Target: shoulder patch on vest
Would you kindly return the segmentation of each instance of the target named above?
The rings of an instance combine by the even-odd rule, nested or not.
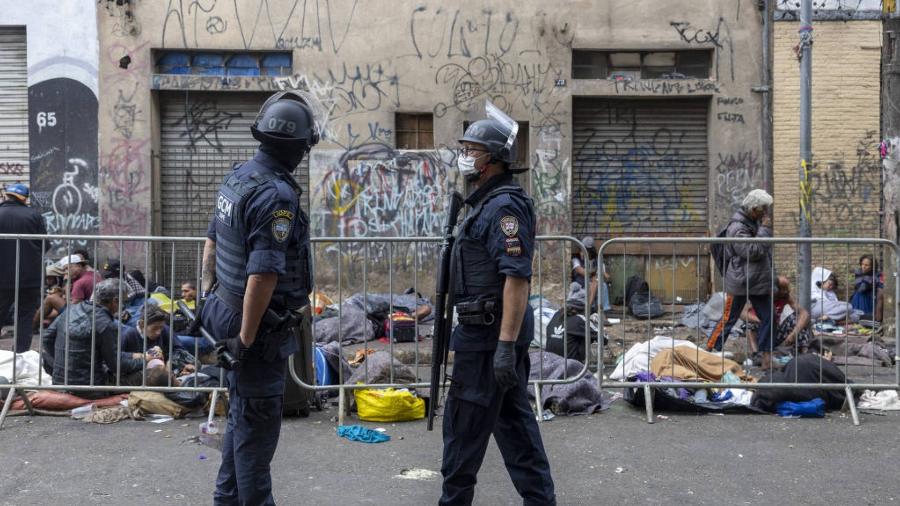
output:
[[[277,215],[280,213],[287,213],[293,216],[292,213],[285,211],[276,211],[272,224],[272,235],[277,242],[282,242],[286,241],[290,233],[292,226],[292,221],[286,217]]]
[[[502,232],[508,237],[514,237],[517,235],[519,228],[519,224],[517,218],[511,215],[507,215],[500,219],[500,227]]]

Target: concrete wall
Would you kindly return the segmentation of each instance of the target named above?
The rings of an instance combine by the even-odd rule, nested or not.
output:
[[[442,195],[446,185],[457,185],[453,148],[465,122],[481,118],[484,100],[488,97],[518,120],[530,122],[531,190],[540,210],[540,232],[567,232],[570,226],[572,146],[572,96],[707,96],[710,101],[710,201],[711,231],[724,221],[748,190],[770,184],[760,148],[760,97],[750,89],[761,84],[761,17],[754,2],[680,0],[662,3],[646,0],[573,1],[550,5],[534,0],[494,2],[489,6],[473,1],[454,2],[319,0],[264,0],[244,3],[211,0],[203,2],[133,2],[125,7],[102,1],[99,18],[101,86],[100,122],[101,142],[102,231],[113,234],[151,233],[153,158],[156,108],[151,89],[235,89],[272,90],[297,86],[311,88],[331,108],[326,141],[313,152],[311,171],[311,212],[314,229],[344,218],[341,207],[327,196],[338,161],[374,142],[393,146],[395,112],[433,112],[436,150],[427,157],[436,175],[430,179],[416,178],[415,184],[440,186],[440,191],[420,187],[427,194]],[[571,48],[602,49],[666,49],[709,48],[715,50],[713,81],[639,81],[622,85],[607,81],[581,81],[571,79]],[[292,49],[295,77],[247,82],[152,77],[152,48]],[[441,223],[442,211],[426,219]],[[347,226],[353,234],[366,230]]]
[[[808,172],[807,192],[802,192],[799,174],[799,65],[794,48],[798,42],[797,22],[779,22],[775,23],[774,74],[774,137],[775,225],[777,235],[796,236],[801,199],[809,203],[812,236],[862,237],[881,237],[881,208],[880,108],[881,21],[857,21],[814,22],[812,116],[812,141],[813,163]],[[847,255],[845,248],[813,249],[813,265],[825,264],[837,272],[846,270]],[[854,249],[850,263],[855,267],[858,250]],[[784,265],[786,269],[793,270],[794,266]]]
[[[99,229],[97,176],[98,158],[98,39],[95,3],[91,0],[75,0],[64,2],[49,0],[20,1],[0,0],[1,24],[26,26],[28,82],[28,120],[29,126],[30,180],[33,204],[42,211],[50,234],[95,234]],[[66,248],[61,241],[52,241],[52,254],[61,255]]]

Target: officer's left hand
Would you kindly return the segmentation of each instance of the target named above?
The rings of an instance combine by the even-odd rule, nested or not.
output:
[[[504,341],[500,340],[494,355],[493,364],[495,379],[500,387],[505,390],[514,387],[518,382],[518,377],[515,366],[516,359],[515,354],[515,342],[511,341]]]

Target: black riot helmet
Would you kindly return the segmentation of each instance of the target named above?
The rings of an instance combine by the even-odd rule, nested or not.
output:
[[[484,145],[491,156],[493,161],[498,161],[510,164],[516,161],[517,145],[513,141],[512,146],[508,146],[509,131],[500,122],[494,119],[484,119],[472,123],[466,130],[463,137],[459,139],[459,142],[467,141]]]
[[[313,112],[303,97],[295,92],[281,92],[273,95],[263,104],[251,128],[252,136],[263,144],[281,150],[298,151],[303,154],[307,153],[320,140]]]

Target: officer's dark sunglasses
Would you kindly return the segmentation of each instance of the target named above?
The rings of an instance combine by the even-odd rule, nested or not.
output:
[[[490,151],[482,149],[467,147],[461,147],[458,149],[460,156],[471,156],[477,153],[486,153]]]

